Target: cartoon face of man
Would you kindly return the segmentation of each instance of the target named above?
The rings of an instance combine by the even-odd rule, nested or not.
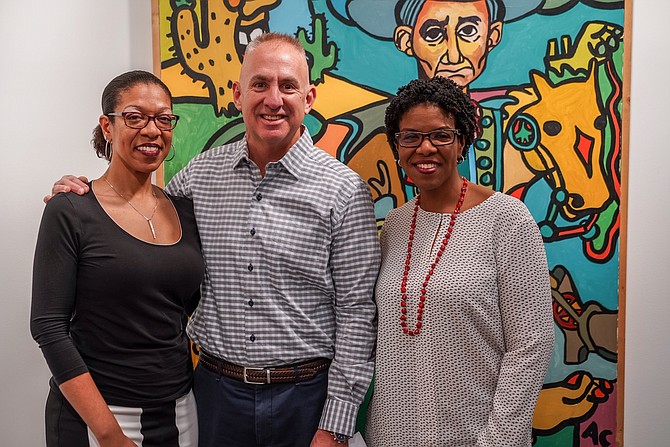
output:
[[[485,67],[488,54],[500,41],[502,36],[502,21],[491,21],[487,0],[456,1],[426,0],[421,7],[413,24],[400,25],[395,29],[394,40],[397,47],[406,54],[417,59],[420,77],[427,78],[442,76],[449,78],[465,88],[480,75]]]

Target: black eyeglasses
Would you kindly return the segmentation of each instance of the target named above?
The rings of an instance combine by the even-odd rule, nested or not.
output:
[[[130,112],[114,113],[108,113],[107,116],[119,116],[123,117],[126,126],[133,129],[142,129],[147,126],[150,120],[153,120],[158,129],[164,131],[169,131],[175,128],[179,119],[179,116],[172,114],[160,114],[152,116],[139,112],[129,111]]]
[[[428,132],[410,131],[403,131],[395,134],[396,141],[399,146],[411,148],[419,147],[423,142],[426,137],[428,137],[430,142],[435,146],[440,146],[452,144],[455,141],[456,135],[460,135],[460,131],[456,129],[448,129],[439,129]]]

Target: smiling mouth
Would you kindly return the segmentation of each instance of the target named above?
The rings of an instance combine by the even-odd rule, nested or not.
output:
[[[269,121],[278,121],[286,117],[283,115],[261,115],[262,118]]]
[[[438,167],[438,164],[434,163],[419,163],[414,165],[421,170],[425,170],[434,169]]]
[[[144,146],[139,146],[135,148],[138,151],[145,155],[152,156],[156,156],[161,152],[161,148],[157,146],[152,146],[142,145]]]

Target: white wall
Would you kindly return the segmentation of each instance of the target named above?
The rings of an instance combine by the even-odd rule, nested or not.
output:
[[[0,41],[2,45],[0,68],[0,179],[0,245],[0,294],[2,305],[0,327],[0,446],[31,447],[44,445],[43,415],[49,374],[41,354],[29,333],[29,317],[32,259],[38,227],[43,207],[41,199],[57,178],[66,173],[84,174],[95,177],[103,172],[107,163],[97,158],[89,143],[91,132],[100,113],[100,95],[106,83],[118,74],[133,68],[152,70],[151,47],[151,0],[69,1],[31,0],[27,1],[3,1],[0,16]]]
[[[670,366],[670,289],[670,173],[670,124],[667,119],[670,94],[668,83],[670,68],[666,41],[660,37],[660,30],[666,29],[670,15],[670,2],[635,0],[633,4],[630,147],[629,174],[628,239],[626,331],[624,438],[626,447],[670,445],[670,387],[668,381]]]
[[[118,0],[108,1],[70,0],[63,2],[35,0],[4,2],[0,19],[0,41],[3,45],[0,79],[0,152],[3,162],[0,166],[0,245],[3,254],[0,264],[0,283],[3,308],[0,333],[0,444],[14,447],[43,446],[43,408],[49,374],[40,353],[30,336],[28,327],[32,254],[42,209],[41,197],[49,190],[54,180],[64,173],[86,174],[93,177],[102,173],[106,163],[96,158],[88,142],[100,110],[100,93],[112,76],[132,68],[151,70],[150,0]],[[625,442],[628,447],[669,445],[670,433],[667,409],[670,399],[667,375],[670,365],[667,343],[670,338],[670,295],[665,281],[670,273],[669,199],[670,189],[670,125],[666,120],[670,91],[665,81],[670,71],[665,42],[659,35],[670,16],[670,3],[638,0],[634,3],[629,200],[626,360]]]

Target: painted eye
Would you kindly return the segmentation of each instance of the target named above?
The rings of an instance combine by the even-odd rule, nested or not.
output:
[[[551,120],[553,121],[548,121],[544,123],[543,127],[543,131],[548,135],[551,136],[555,136],[559,134],[561,132],[562,128],[560,122]]]
[[[421,37],[427,42],[431,43],[436,42],[442,40],[443,36],[444,36],[443,31],[441,27],[434,24],[427,23],[421,28],[420,33]]]
[[[474,39],[478,34],[478,28],[474,25],[470,24],[466,24],[459,29],[458,32],[459,37],[465,40],[470,41],[474,40]]]

